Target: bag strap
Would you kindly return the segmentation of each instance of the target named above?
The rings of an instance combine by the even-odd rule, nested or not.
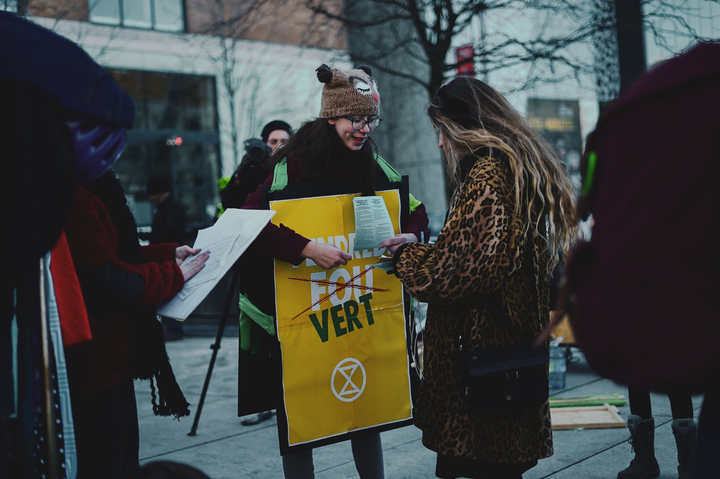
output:
[[[537,335],[541,334],[543,330],[543,327],[541,319],[542,315],[541,315],[539,299],[539,287],[536,275],[535,274],[536,266],[540,266],[535,264],[534,244],[531,238],[527,240],[525,248],[525,261],[529,262],[530,266],[527,270],[527,275],[531,285],[532,290],[533,302],[535,305],[535,310],[534,312],[536,317],[538,328]]]

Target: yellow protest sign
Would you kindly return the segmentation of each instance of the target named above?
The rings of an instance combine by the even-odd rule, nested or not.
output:
[[[333,438],[340,441],[345,433],[404,421],[411,418],[411,398],[406,347],[402,284],[396,277],[371,267],[385,250],[378,249],[353,252],[355,225],[352,198],[360,195],[337,195],[323,197],[270,201],[270,209],[277,211],[272,222],[285,225],[313,241],[332,243],[354,256],[347,264],[327,271],[308,259],[298,267],[276,260],[274,265],[277,320],[277,332],[281,347],[283,375],[283,401],[287,422],[287,443],[290,447]],[[399,232],[400,200],[397,189],[378,193],[385,201],[395,232]]]

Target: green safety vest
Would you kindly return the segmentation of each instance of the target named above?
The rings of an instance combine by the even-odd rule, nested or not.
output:
[[[283,158],[280,162],[275,165],[273,181],[269,191],[279,191],[284,189],[289,182],[287,166],[287,159]],[[394,183],[402,181],[401,175],[388,163],[383,158],[378,155],[375,155],[375,160],[382,169],[389,181]],[[409,194],[409,212],[412,213],[422,203],[415,198],[412,194]]]
[[[259,351],[259,342],[257,336],[260,331],[251,332],[251,321],[255,322],[269,334],[275,335],[274,318],[263,313],[248,300],[246,296],[240,293],[239,303],[240,315],[239,322],[240,328],[241,348],[244,350],[250,350],[256,355]],[[283,158],[274,168],[274,176],[270,191],[279,191],[284,189],[288,184],[289,180],[287,166],[287,159]],[[375,159],[386,175],[389,181],[394,183],[403,181],[401,175],[388,163],[381,156],[375,155]],[[409,210],[411,214],[422,203],[409,194]]]

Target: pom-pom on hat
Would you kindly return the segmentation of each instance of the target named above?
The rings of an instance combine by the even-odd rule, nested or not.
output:
[[[343,71],[336,69],[332,69],[323,63],[319,68],[316,69],[318,80],[324,84],[319,118],[334,118],[342,116],[365,115],[371,116],[379,114],[379,105],[380,101],[376,83],[372,75],[371,69],[366,66],[359,66],[355,69]]]

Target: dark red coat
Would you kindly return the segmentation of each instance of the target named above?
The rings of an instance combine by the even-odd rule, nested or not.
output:
[[[134,314],[147,314],[147,308],[173,297],[184,285],[183,275],[175,260],[175,244],[150,245],[141,248],[146,263],[130,264],[118,258],[118,234],[104,203],[84,187],[78,187],[75,199],[65,231],[77,273],[80,280],[89,317],[92,334],[89,351],[84,352],[77,360],[86,360],[90,363],[69,365],[76,371],[82,369],[86,390],[94,391],[112,388],[132,378],[128,369],[130,358],[130,321]]]

